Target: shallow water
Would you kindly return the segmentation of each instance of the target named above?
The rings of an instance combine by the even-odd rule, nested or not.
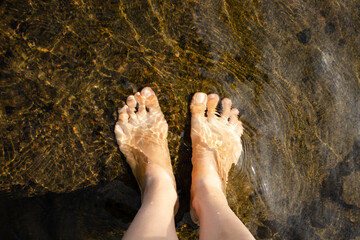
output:
[[[148,85],[156,91],[169,126],[169,144],[180,197],[180,209],[175,221],[180,239],[196,239],[198,230],[189,217],[189,196],[191,165],[191,143],[189,133],[189,100],[196,91],[213,92],[233,100],[233,105],[238,108],[245,127],[243,139],[245,151],[239,164],[231,170],[227,194],[230,206],[257,239],[360,239],[360,112],[359,108],[360,48],[360,5],[358,1],[303,1],[297,0],[231,1],[134,1],[130,0],[108,1],[14,1],[0,0],[0,82],[1,96],[0,229],[1,239],[119,239],[128,227],[140,204],[139,192],[131,171],[117,147],[113,132],[116,116],[116,108],[123,105],[127,96]]]

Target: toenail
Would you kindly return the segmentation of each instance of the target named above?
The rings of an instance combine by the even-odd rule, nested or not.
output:
[[[148,89],[144,89],[144,93],[143,91],[145,97],[148,97],[152,95],[151,91]]]
[[[225,98],[221,101],[225,104],[229,104],[230,102],[231,101],[227,98]]]
[[[202,103],[204,100],[206,95],[203,93],[199,93],[197,95],[196,94],[195,103]]]
[[[127,105],[126,105],[117,112],[121,113],[125,111],[124,110],[128,109]]]

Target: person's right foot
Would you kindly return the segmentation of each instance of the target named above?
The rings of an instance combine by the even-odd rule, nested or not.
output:
[[[167,140],[168,125],[160,108],[158,100],[153,90],[146,86],[142,91],[128,97],[125,106],[119,110],[119,117],[114,130],[117,142],[121,151],[125,156],[128,163],[129,164],[143,194],[147,182],[151,179],[160,179],[173,185],[176,190],[176,186],[171,163]],[[135,109],[138,104],[138,110]]]
[[[192,175],[191,198],[192,200],[198,188],[205,184],[216,188],[220,188],[225,194],[227,180],[229,171],[233,163],[237,163],[242,152],[242,146],[240,137],[243,133],[243,128],[242,124],[238,119],[238,110],[234,108],[231,109],[231,100],[227,98],[222,100],[223,109],[221,115],[216,113],[216,107],[219,100],[219,96],[215,94],[206,95],[205,93],[198,92],[193,97],[190,108],[192,116],[191,119],[192,159],[193,168]],[[193,208],[191,208],[191,215],[194,222],[198,223],[198,220]],[[207,109],[207,115],[204,114]]]

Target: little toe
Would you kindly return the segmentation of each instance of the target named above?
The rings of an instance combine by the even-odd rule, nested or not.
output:
[[[235,130],[236,134],[240,135],[240,137],[243,133],[243,127],[242,122],[238,119],[238,115],[239,113],[238,109],[234,108],[232,108],[230,112],[230,118],[229,123]]]
[[[156,96],[154,91],[149,87],[145,87],[141,92],[141,94],[145,99],[145,104],[149,111],[150,112],[161,112],[161,110],[159,104],[158,99]]]
[[[209,94],[207,97],[207,114],[208,118],[212,118],[216,116],[215,114],[216,112],[216,108],[219,100],[219,96],[216,94]]]
[[[126,103],[132,112],[135,112],[135,110],[137,103],[134,96],[132,95],[128,96],[128,97],[126,101]]]
[[[226,98],[225,97],[222,101],[222,112],[221,117],[222,119],[227,121],[230,115],[231,108],[232,102],[230,99]]]
[[[193,117],[198,116],[205,116],[205,112],[207,99],[207,95],[205,93],[201,92],[196,92],[193,97],[190,105],[190,109]]]
[[[138,113],[143,114],[141,113],[145,113],[146,110],[145,105],[145,98],[139,93],[141,92],[137,92],[134,97],[135,97],[135,99],[139,105],[138,112]]]
[[[119,122],[125,124],[123,123],[128,123],[129,116],[128,114],[128,110],[127,112],[128,107],[126,104],[125,106],[118,110],[118,114],[119,114],[118,118]]]
[[[230,118],[229,122],[232,126],[236,126],[238,123],[239,122],[238,117],[239,112],[238,109],[234,108],[232,110],[231,108],[230,114]]]

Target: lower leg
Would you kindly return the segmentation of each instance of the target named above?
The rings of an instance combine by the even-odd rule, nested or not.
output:
[[[199,219],[200,225],[200,239],[204,239],[208,240],[215,239],[254,239],[250,232],[230,208],[225,195],[222,189],[221,181],[215,178],[208,177],[210,178],[197,179],[197,183],[193,182],[192,193],[192,205]]]
[[[142,91],[128,97],[125,106],[119,110],[119,117],[115,127],[115,133],[117,142],[121,151],[125,156],[139,185],[142,195],[142,205],[135,218],[126,233],[123,239],[177,239],[174,220],[174,210],[177,199],[176,186],[171,164],[167,141],[167,134],[168,126],[159,105],[158,99],[152,89],[146,87]]]
[[[141,207],[126,233],[123,239],[177,239],[174,220],[174,208],[177,198],[177,194],[171,179],[167,173],[162,173],[163,169],[152,169],[152,176],[147,176],[146,182],[144,188],[142,203]]]
[[[220,117],[215,113],[219,98],[216,94],[207,95],[203,93],[196,93],[193,98],[190,109],[192,114],[191,125],[191,133],[193,154],[192,161],[193,165],[192,176],[191,196],[192,200],[191,204],[192,208],[191,214],[194,221],[199,221],[200,225],[200,239],[244,239],[249,240],[254,238],[245,226],[232,211],[228,205],[225,193],[228,174],[232,164],[237,163],[242,151],[241,139],[240,138],[243,132],[243,127],[237,116],[238,110],[231,107],[231,100],[226,98],[222,100],[222,112]]]

